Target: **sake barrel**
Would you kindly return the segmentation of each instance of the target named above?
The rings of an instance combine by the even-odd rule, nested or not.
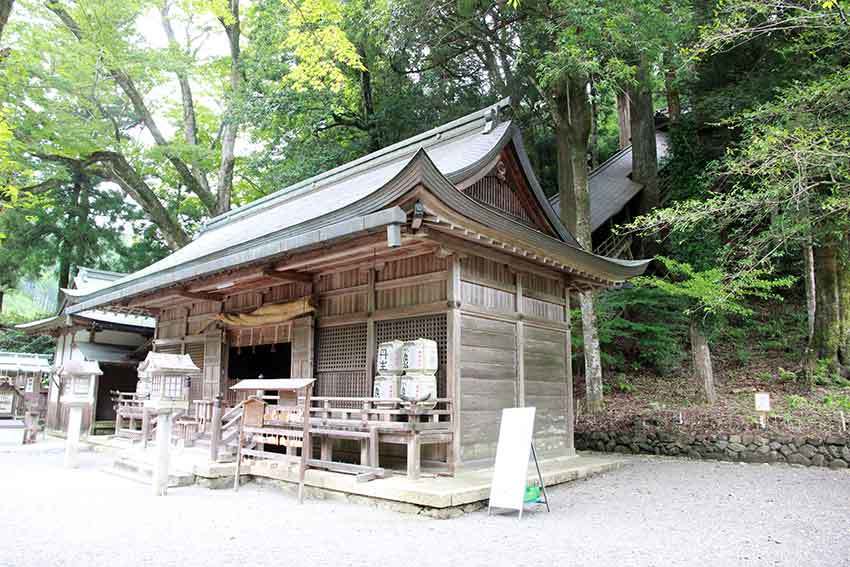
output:
[[[402,361],[405,373],[418,373],[435,374],[438,368],[438,362],[437,343],[429,339],[420,338],[413,341],[408,341],[404,343]]]
[[[400,375],[378,375],[374,376],[373,397],[381,399],[398,399],[400,396],[399,385],[400,379]],[[379,402],[375,403],[379,406],[393,405]]]
[[[379,374],[386,375],[400,375],[403,371],[403,367],[402,358],[404,343],[399,340],[380,343],[377,350],[377,370]]]
[[[407,401],[425,401],[421,405],[432,408],[436,405],[435,399],[437,398],[437,380],[435,374],[425,373],[406,373],[401,377],[400,384],[400,398]]]

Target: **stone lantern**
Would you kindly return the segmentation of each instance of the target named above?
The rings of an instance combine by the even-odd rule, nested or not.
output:
[[[77,459],[82,421],[82,409],[91,404],[95,387],[95,381],[102,373],[97,361],[68,360],[64,362],[57,373],[63,385],[63,394],[60,400],[62,404],[69,408],[69,413],[66,437],[66,446],[64,463],[66,467],[73,468],[77,466]]]
[[[157,415],[157,427],[156,438],[158,457],[153,477],[153,489],[155,495],[165,495],[167,490],[169,454],[173,417],[177,411],[189,409],[189,395],[192,379],[200,379],[201,371],[192,361],[189,355],[150,352],[138,368],[139,384],[137,391],[146,390],[149,398],[145,400],[145,410]]]

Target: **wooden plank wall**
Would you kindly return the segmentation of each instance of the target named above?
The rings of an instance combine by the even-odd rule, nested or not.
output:
[[[517,377],[516,324],[509,322],[462,314],[461,319],[460,388],[462,395],[460,415],[461,423],[461,445],[462,459],[467,461],[494,457],[502,408],[519,405],[519,385]]]
[[[550,277],[540,273],[515,272],[510,266],[479,257],[466,257],[461,261],[460,292],[461,298],[460,351],[459,355],[461,436],[460,451],[462,461],[491,460],[495,455],[501,411],[505,407],[533,406],[537,408],[535,444],[542,454],[564,454],[572,451],[572,418],[571,380],[566,367],[567,332],[566,293],[562,278],[554,271]]]
[[[293,328],[291,333],[274,332],[274,328],[241,331],[242,339],[265,344],[269,337],[277,336],[282,342],[293,341],[293,375],[305,376],[311,373],[305,364],[313,368],[319,381],[326,379],[327,383],[318,385],[317,391],[324,395],[371,395],[377,322],[447,312],[447,259],[431,252],[391,261],[377,261],[351,269],[331,270],[316,276],[313,283],[288,283],[228,296],[223,304],[209,301],[188,301],[162,310],[157,323],[156,350],[190,353],[204,372],[204,378],[194,394],[206,397],[217,395],[228,387],[226,360],[227,349],[234,340],[228,336],[220,337],[213,324],[213,316],[223,310],[227,312],[248,312],[264,304],[283,302],[315,294],[317,301],[316,332]],[[338,368],[324,363],[321,337],[322,329],[348,327],[366,335],[356,342],[357,352],[351,352],[350,360]],[[326,347],[329,354],[341,352],[340,345]],[[218,387],[213,386],[213,374],[218,375]],[[354,379],[357,384],[347,384],[346,379]],[[316,335],[319,340],[307,339]]]
[[[223,308],[229,311],[249,311],[266,302],[279,302],[310,295],[314,286],[318,302],[315,333],[319,338],[312,353],[304,342],[297,350],[305,361],[313,356],[319,392],[324,395],[370,395],[373,370],[379,323],[446,313],[446,370],[441,376],[441,389],[461,402],[455,405],[455,421],[460,427],[455,449],[462,462],[491,459],[495,453],[501,408],[533,404],[537,409],[536,443],[543,454],[572,451],[572,425],[571,374],[565,363],[568,345],[567,296],[562,274],[554,271],[518,272],[506,264],[473,255],[459,256],[431,253],[385,262],[376,262],[353,269],[333,270],[316,276],[314,284],[286,284],[230,297]],[[161,346],[208,338],[196,336],[208,329],[213,315],[222,308],[218,303],[200,301],[162,310],[156,334]],[[353,364],[328,365],[321,339],[323,329],[337,328],[344,336],[343,326],[361,335],[351,356]],[[220,374],[220,389],[225,389],[227,337],[218,353],[204,357],[204,364],[214,367],[213,357],[220,359],[217,369],[205,372],[204,395],[209,393],[212,371]]]

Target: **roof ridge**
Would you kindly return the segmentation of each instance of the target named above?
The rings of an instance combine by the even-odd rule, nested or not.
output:
[[[498,111],[510,105],[509,99],[506,98],[449,122],[360,157],[336,167],[285,187],[237,208],[212,218],[208,221],[198,234],[214,229],[226,224],[230,221],[248,214],[261,205],[287,200],[285,197],[295,197],[305,193],[298,191],[324,181],[334,178],[338,180],[359,172],[363,169],[368,169],[375,166],[375,162],[384,158],[387,162],[404,157],[405,153],[395,154],[401,150],[409,149],[412,155],[428,141],[438,135],[454,130],[459,130],[452,138],[457,137],[474,129],[470,124],[486,122],[492,108]],[[443,141],[450,138],[440,138],[433,141]],[[368,168],[363,167],[368,164]]]

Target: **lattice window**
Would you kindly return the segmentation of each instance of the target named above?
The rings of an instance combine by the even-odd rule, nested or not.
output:
[[[446,397],[446,377],[447,319],[445,314],[434,315],[412,318],[381,321],[376,322],[376,343],[394,340],[406,341],[421,338],[431,339],[437,342],[439,362],[439,368],[437,374],[438,397]]]
[[[369,397],[372,393],[372,378],[366,375],[367,327],[365,323],[346,326],[318,328],[316,341],[317,347],[316,362],[317,396],[348,397]],[[357,404],[334,403],[334,407],[355,407]]]
[[[366,323],[345,326],[319,328],[317,334],[317,371],[321,372],[362,370],[366,370],[367,331]]]

